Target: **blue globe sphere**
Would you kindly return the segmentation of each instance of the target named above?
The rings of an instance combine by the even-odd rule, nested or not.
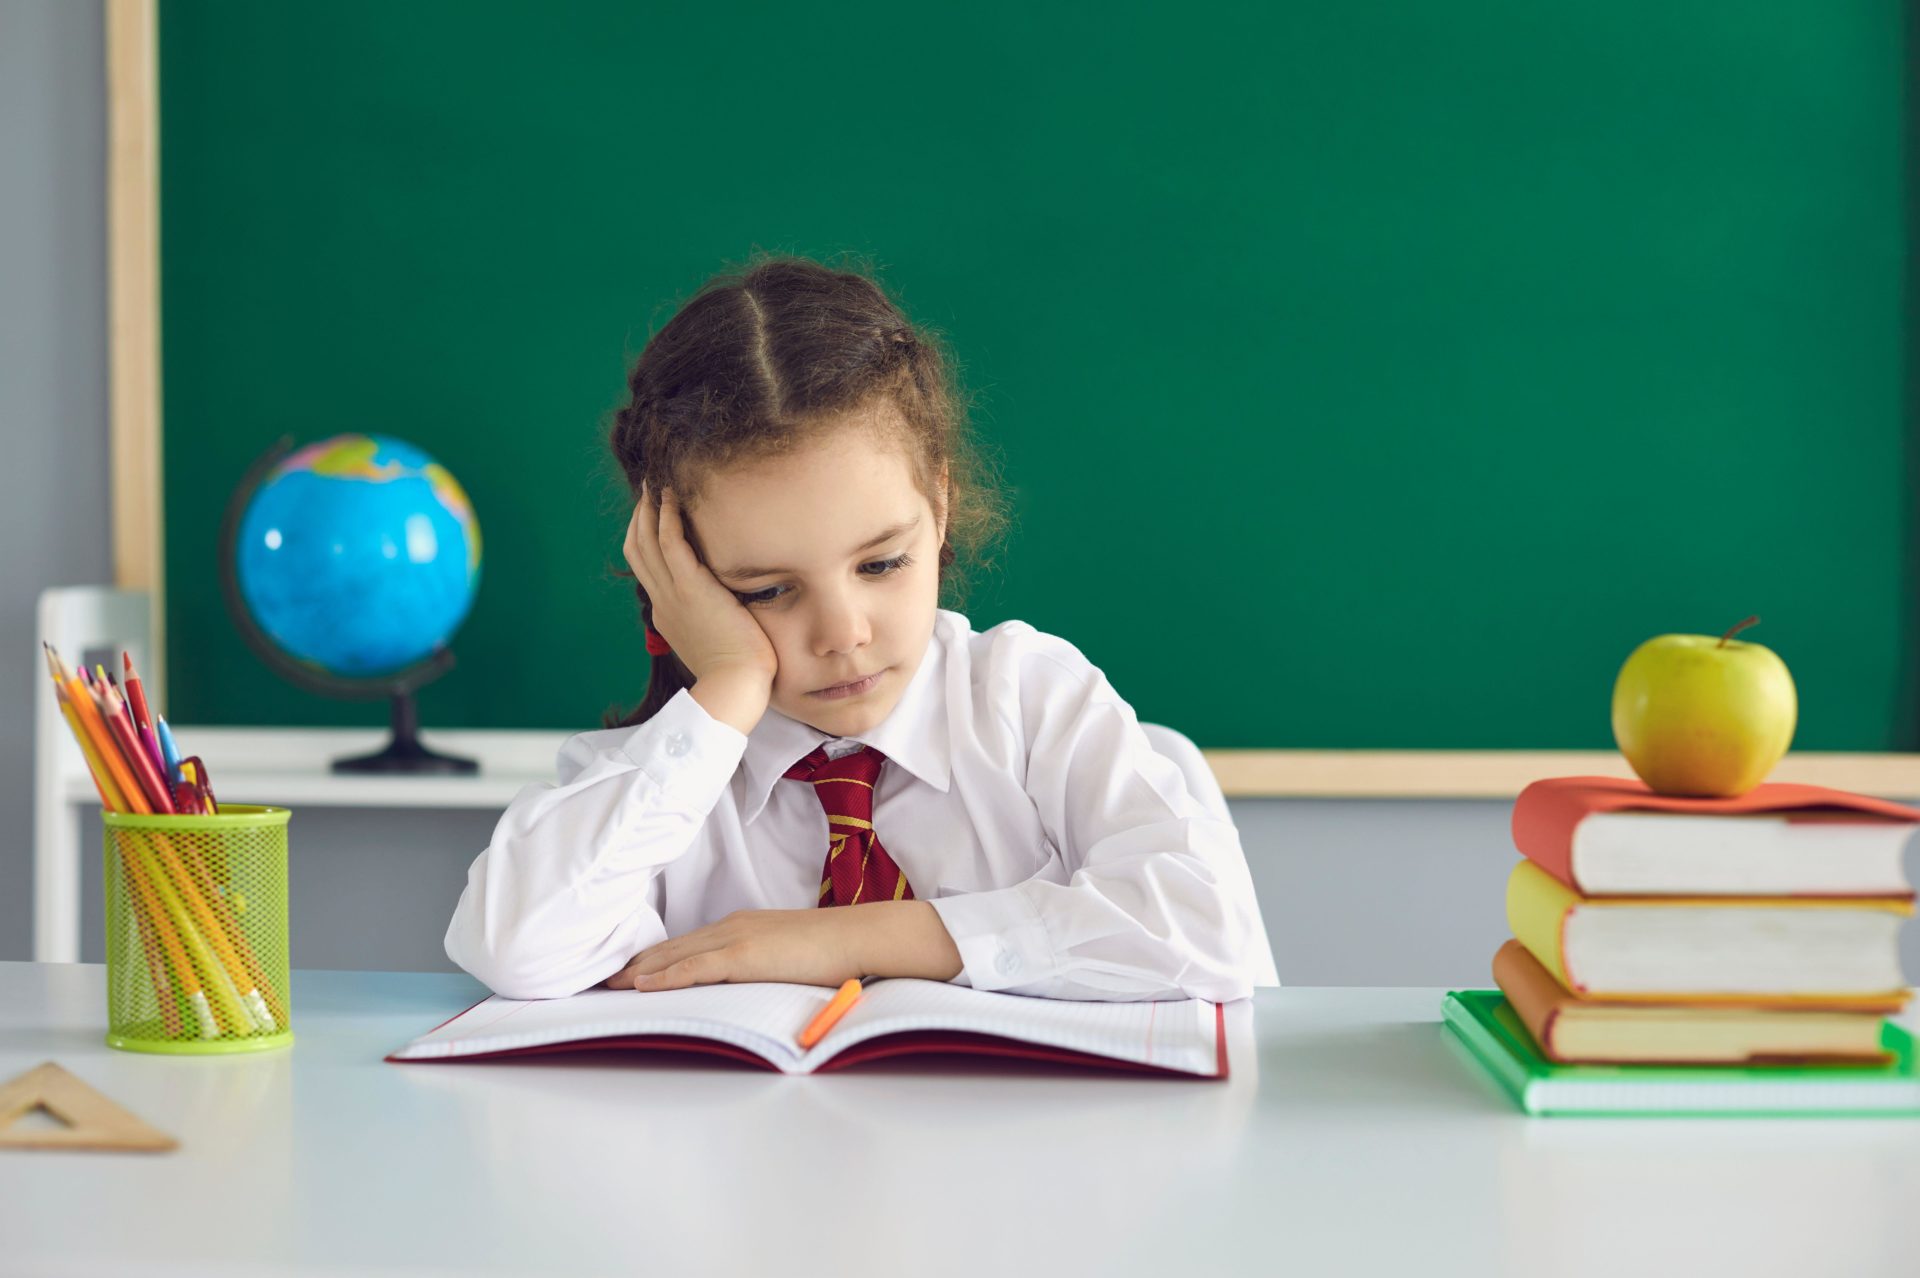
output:
[[[418,447],[381,435],[342,434],[299,449],[274,466],[248,497],[238,525],[233,568],[241,600],[255,626],[286,656],[340,678],[369,678],[394,673],[429,655],[449,641],[472,607],[481,569],[481,540],[471,503],[453,475]]]

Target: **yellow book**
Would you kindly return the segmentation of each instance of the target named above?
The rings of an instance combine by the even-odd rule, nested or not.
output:
[[[1507,917],[1512,934],[1560,984],[1580,998],[1712,1004],[1821,1005],[1867,1010],[1898,1011],[1910,996],[1898,957],[1898,931],[1915,909],[1910,901],[1884,898],[1735,897],[1583,897],[1527,860],[1513,869],[1507,887]]]

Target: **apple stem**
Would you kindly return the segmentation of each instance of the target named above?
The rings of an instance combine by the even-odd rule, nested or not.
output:
[[[1758,623],[1760,619],[1756,616],[1750,616],[1737,624],[1722,636],[1717,647],[1724,647],[1731,638],[1742,630]]]

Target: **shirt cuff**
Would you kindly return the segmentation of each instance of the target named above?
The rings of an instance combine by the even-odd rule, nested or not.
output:
[[[748,738],[737,729],[714,718],[691,694],[691,689],[681,689],[648,721],[636,727],[619,746],[622,753],[657,785],[662,795],[674,804],[707,812],[718,799],[744,756]]]
[[[964,960],[961,975],[972,988],[993,991],[1031,984],[1049,978],[1057,968],[1056,956],[1037,907],[1021,886],[938,898],[930,901]]]

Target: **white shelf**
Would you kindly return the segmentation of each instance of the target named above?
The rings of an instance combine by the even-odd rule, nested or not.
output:
[[[206,761],[220,802],[282,806],[416,807],[454,809],[503,809],[526,784],[553,781],[556,751],[571,733],[560,731],[453,731],[422,734],[423,744],[436,751],[476,759],[481,770],[472,776],[369,776],[333,773],[329,767],[334,758],[378,751],[390,737],[386,730],[323,728],[271,729],[170,725],[179,748]],[[68,777],[67,797],[75,802],[98,797],[91,781],[83,774]]]

